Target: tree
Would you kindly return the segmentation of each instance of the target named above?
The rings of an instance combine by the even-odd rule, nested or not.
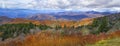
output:
[[[107,18],[108,17],[104,17],[99,20],[96,20],[94,21],[92,26],[97,29],[95,29],[96,31],[92,33],[97,34],[98,34],[102,32],[107,32],[108,31],[110,27],[109,26],[109,22]]]
[[[62,28],[60,25],[56,25],[55,29],[58,30]]]

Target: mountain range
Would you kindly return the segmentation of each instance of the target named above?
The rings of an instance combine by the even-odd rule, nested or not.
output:
[[[118,13],[116,12],[106,11],[102,12],[94,11],[72,11],[58,10],[37,10],[23,9],[6,9],[0,8],[0,16],[5,16],[11,18],[21,18],[33,20],[80,20],[86,18],[93,18],[105,16],[111,14]]]

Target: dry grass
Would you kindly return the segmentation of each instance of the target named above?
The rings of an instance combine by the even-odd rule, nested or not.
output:
[[[93,44],[99,41],[104,39],[108,39],[116,37],[120,37],[120,31],[115,31],[117,32],[114,32],[110,34],[101,33],[100,35],[94,35],[90,34],[85,36],[83,36],[79,34],[65,35],[60,35],[59,33],[53,34],[50,32],[40,32],[33,35],[29,35],[27,36],[23,39],[19,38],[20,37],[13,39],[15,40],[8,40],[0,43],[0,46],[85,46],[87,44]]]

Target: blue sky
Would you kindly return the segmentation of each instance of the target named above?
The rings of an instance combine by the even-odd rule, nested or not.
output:
[[[120,0],[0,0],[0,8],[12,8],[27,9],[46,9],[44,10],[51,9],[58,9],[73,10],[87,10],[85,11],[90,10],[100,10],[98,11],[107,10],[115,10],[120,11]]]

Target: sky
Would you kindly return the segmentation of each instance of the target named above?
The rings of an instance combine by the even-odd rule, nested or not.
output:
[[[120,11],[120,0],[0,0],[0,8],[11,8],[26,9],[35,9],[39,10],[43,9],[44,10],[51,9],[55,10],[56,9],[60,9],[69,10],[67,11],[72,10],[87,10],[85,11],[90,10],[97,10],[95,11],[99,10],[97,11],[109,10],[113,10],[114,11],[115,10]]]

